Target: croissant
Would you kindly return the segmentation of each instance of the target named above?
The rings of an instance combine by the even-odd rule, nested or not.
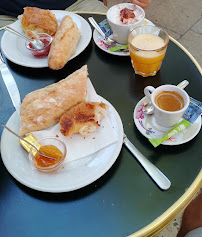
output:
[[[53,35],[56,33],[58,26],[57,20],[54,14],[49,10],[42,9],[35,7],[25,7],[24,10],[22,17],[21,24],[22,27],[25,32],[25,34],[28,30],[30,31],[34,31],[37,33],[46,33],[52,36]]]
[[[76,71],[70,75],[66,78],[56,83],[43,88],[32,92],[26,95],[22,103],[21,110],[21,120],[20,131],[19,133],[21,136],[31,132],[44,129],[57,123],[64,112],[80,102],[85,101],[87,90],[87,65]]]
[[[69,136],[73,134],[74,133],[80,133],[80,134],[85,136],[90,134],[95,131],[98,126],[100,126],[99,124],[101,120],[106,114],[107,108],[106,104],[102,103],[94,102],[81,102],[70,109],[63,114],[60,119],[60,129],[61,133],[65,136]]]

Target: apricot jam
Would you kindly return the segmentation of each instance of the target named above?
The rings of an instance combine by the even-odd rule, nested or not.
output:
[[[39,152],[38,151],[34,157],[37,165],[41,167],[47,167],[52,166],[59,162],[62,158],[63,157],[63,153],[55,146],[51,145],[42,145],[39,150],[43,155],[39,154]],[[51,157],[56,159],[51,159],[46,157],[46,156]]]

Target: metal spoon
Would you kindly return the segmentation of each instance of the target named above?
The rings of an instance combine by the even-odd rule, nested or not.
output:
[[[19,36],[24,39],[29,41],[32,45],[34,49],[43,49],[44,47],[44,43],[42,41],[35,39],[30,39],[22,34],[18,32],[12,28],[8,26],[4,26],[6,27],[4,29],[8,31],[17,35],[18,36]]]
[[[146,104],[145,104],[142,110],[144,112],[142,113],[149,114],[153,114],[154,110],[154,108],[151,102],[150,102]],[[183,81],[177,85],[179,88],[183,89],[190,83],[186,80]]]
[[[89,17],[88,19],[89,21],[92,25],[99,33],[104,39],[103,38],[103,42],[107,45],[112,45],[116,43],[115,40],[112,39],[106,36],[97,23],[94,19],[93,17]]]
[[[41,155],[49,159],[55,159],[57,158],[47,156],[43,153],[39,151],[39,149],[35,146],[26,140],[22,137],[17,134],[5,125],[4,124],[0,124],[10,132],[22,140],[27,143],[31,146]]]

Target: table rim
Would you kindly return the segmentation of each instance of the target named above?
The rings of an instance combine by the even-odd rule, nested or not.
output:
[[[194,197],[202,185],[202,168],[199,173],[188,189],[185,192],[175,203],[162,214],[149,224],[144,227],[136,232],[135,232],[128,236],[129,237],[141,237],[154,236],[157,234],[169,225],[186,207],[191,201]],[[183,50],[195,65],[202,76],[202,68],[192,54],[182,45],[176,40],[173,37],[169,36],[170,40]],[[89,14],[106,15],[106,13],[99,12],[77,11],[72,11],[73,13],[80,14]],[[0,30],[4,30],[4,27],[1,27]]]

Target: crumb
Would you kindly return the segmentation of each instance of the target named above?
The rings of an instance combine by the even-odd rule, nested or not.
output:
[[[72,137],[69,138],[72,139]]]
[[[95,139],[95,137],[91,138],[94,139]]]
[[[85,140],[85,137],[84,138]]]
[[[56,135],[57,138],[60,136]]]

